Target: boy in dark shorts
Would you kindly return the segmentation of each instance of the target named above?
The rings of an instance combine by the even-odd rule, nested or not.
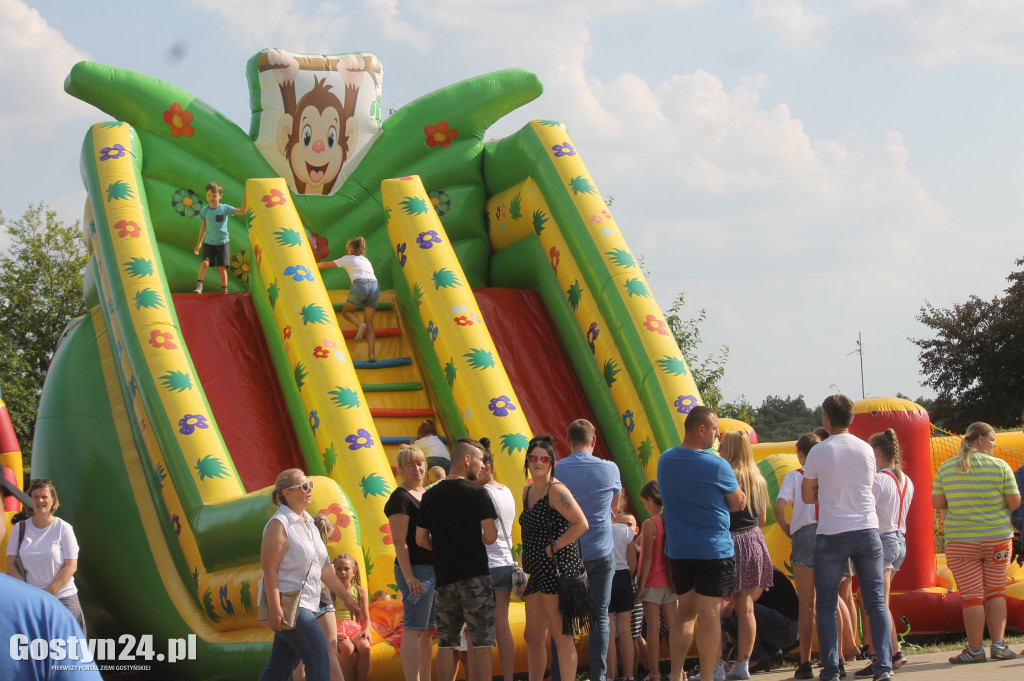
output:
[[[207,204],[201,208],[200,213],[202,218],[198,242],[194,250],[195,255],[199,255],[202,248],[202,260],[194,293],[202,293],[204,280],[208,267],[212,264],[217,267],[220,275],[222,293],[227,293],[227,269],[230,259],[228,224],[227,220],[230,215],[244,215],[244,209],[221,203],[223,188],[216,182],[210,182],[206,187]]]

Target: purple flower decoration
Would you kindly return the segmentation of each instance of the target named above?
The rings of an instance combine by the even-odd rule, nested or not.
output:
[[[496,417],[506,417],[510,411],[516,410],[516,406],[511,401],[509,397],[503,395],[498,397],[494,398],[489,401],[488,408]]]
[[[176,535],[180,536],[181,528],[180,518],[177,514],[173,514],[171,519]]]
[[[573,147],[567,142],[563,143],[557,144],[552,147],[555,157],[575,156],[576,153]]]
[[[406,251],[407,245],[404,241],[396,246],[396,252],[400,266],[404,268],[407,261]]]
[[[284,271],[284,276],[289,277],[287,276],[293,277],[294,281],[299,282],[306,280],[312,282],[314,278],[311,271],[304,266],[300,265],[286,267]]]
[[[586,334],[587,340],[592,353],[596,353],[595,342],[600,333],[597,322],[592,322]]]
[[[431,249],[435,242],[439,244],[443,242],[435,230],[430,230],[419,233],[416,240],[418,246],[422,249]]]
[[[309,422],[314,434],[320,425],[320,421],[317,410],[312,410],[309,415]]]
[[[123,145],[119,144],[116,144],[111,147],[105,147],[100,150],[101,153],[99,161],[103,161],[122,158],[125,154],[125,149]]]
[[[434,322],[431,319],[428,323],[427,332],[428,336],[431,338],[432,342],[436,342],[438,335],[439,331],[439,327],[435,326]]]
[[[358,429],[356,434],[346,436],[345,440],[349,445],[349,449],[354,451],[363,448],[371,448],[375,445],[371,435],[367,430],[361,428]]]
[[[674,405],[678,413],[684,414],[688,414],[698,403],[696,396],[692,395],[681,395],[675,400]]]
[[[630,410],[626,410],[622,416],[624,425],[626,428],[628,433],[632,433],[635,427],[634,413]]]
[[[178,422],[179,428],[179,432],[184,435],[191,435],[197,428],[202,429],[206,429],[209,427],[207,418],[203,415],[198,415],[186,414]]]

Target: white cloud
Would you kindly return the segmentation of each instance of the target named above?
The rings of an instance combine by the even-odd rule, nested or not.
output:
[[[3,54],[0,58],[0,90],[5,93],[5,104],[0,111],[0,136],[5,142],[0,148],[0,161],[16,157],[53,141],[56,128],[59,124],[96,117],[94,109],[63,93],[62,85],[72,66],[88,56],[71,45],[60,33],[49,26],[39,13],[20,0],[0,0],[0,42],[3,46]]]
[[[800,49],[819,46],[823,41],[829,25],[829,19],[825,13],[814,10],[806,0],[751,0],[752,21],[755,25],[773,34],[781,47],[785,49]]]
[[[992,63],[1019,66],[1024,64],[1024,3],[1010,1],[978,2],[971,0],[856,0],[851,4],[854,33],[859,42],[875,50],[880,50],[892,60],[917,64],[931,68],[967,62]]]

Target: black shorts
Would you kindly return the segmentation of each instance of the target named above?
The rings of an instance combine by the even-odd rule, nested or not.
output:
[[[633,608],[634,596],[629,568],[614,571],[609,608],[609,613],[622,613],[631,612]]]
[[[229,243],[213,245],[204,242],[202,252],[202,260],[213,266],[221,266],[226,267],[230,265],[230,248]]]
[[[670,559],[671,574],[675,587],[676,593],[681,595],[695,589],[698,595],[723,598],[730,595],[735,581],[736,573],[735,559],[730,557],[722,559]]]

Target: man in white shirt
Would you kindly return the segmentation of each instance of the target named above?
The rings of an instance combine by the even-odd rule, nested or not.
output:
[[[852,560],[858,577],[865,607],[870,619],[872,640],[876,654],[873,681],[888,681],[891,677],[892,650],[889,621],[884,598],[883,553],[878,527],[873,490],[875,459],[872,447],[848,432],[854,416],[854,404],[846,395],[831,395],[823,403],[823,424],[830,436],[812,448],[805,463],[802,496],[806,503],[820,505],[814,559],[817,631],[823,662],[822,681],[839,680],[838,634],[835,620],[839,586],[847,560]]]

